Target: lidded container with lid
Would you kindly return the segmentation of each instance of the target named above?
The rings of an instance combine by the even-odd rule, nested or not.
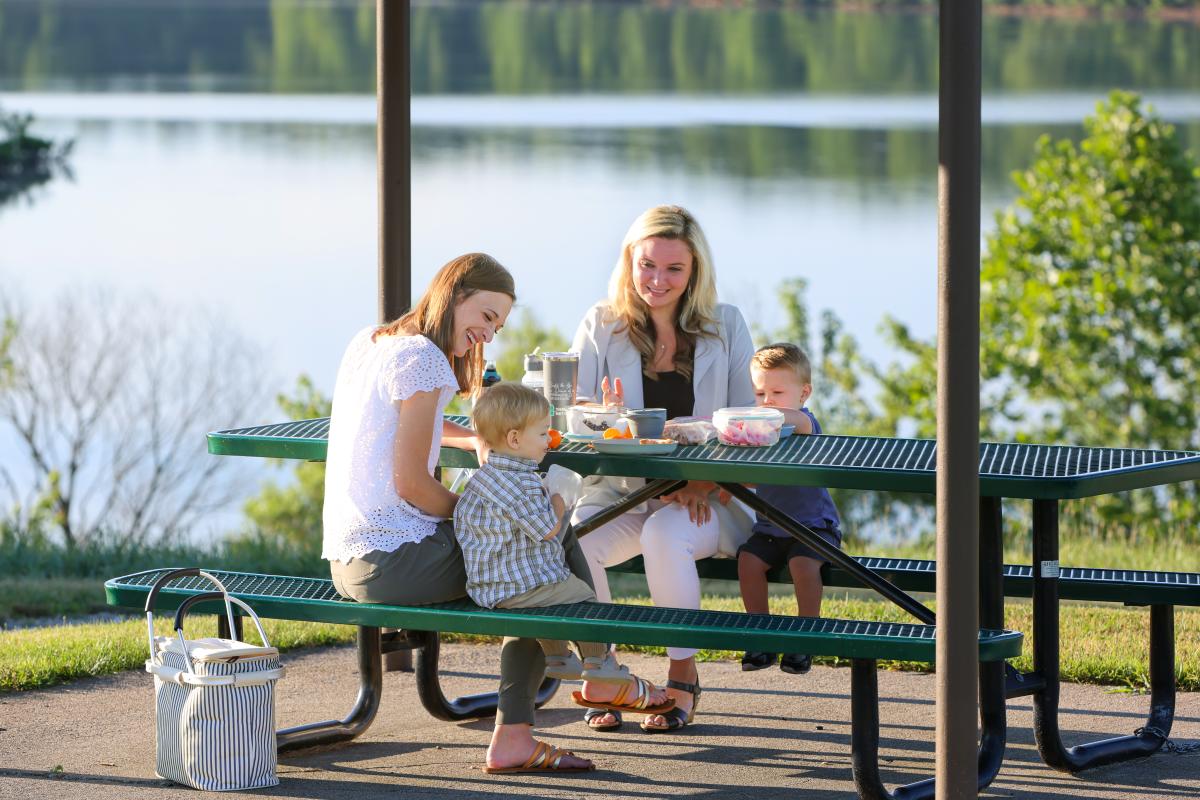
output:
[[[718,440],[723,444],[737,446],[770,446],[778,442],[784,421],[784,413],[777,409],[768,407],[731,407],[720,409],[713,414],[713,423],[717,430]]]

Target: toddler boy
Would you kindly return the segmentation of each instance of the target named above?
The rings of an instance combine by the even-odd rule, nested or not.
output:
[[[820,570],[825,558],[758,514],[751,537],[738,551],[739,582],[745,610],[750,613],[768,613],[767,573],[787,563],[793,580],[799,616],[819,617],[823,587]],[[795,425],[795,434],[821,434],[821,428],[815,417],[804,405],[812,394],[810,361],[797,345],[778,343],[760,348],[751,360],[751,376],[757,405],[777,408],[785,414],[784,423]],[[814,487],[759,485],[756,491],[759,496],[836,547],[841,547],[840,518],[827,489]],[[802,654],[783,654],[780,669],[791,674],[804,674],[811,668],[811,656]],[[746,652],[742,659],[742,669],[748,671],[762,669],[776,663],[776,653]]]
[[[467,576],[467,593],[482,607],[520,608],[595,601],[594,589],[570,570],[559,533],[567,528],[565,503],[560,495],[549,496],[537,473],[548,447],[550,424],[549,404],[541,394],[519,384],[501,383],[488,388],[476,403],[472,416],[474,428],[491,449],[487,461],[468,483],[454,511],[454,530],[463,552]],[[623,683],[632,681],[628,669],[618,664],[605,643],[577,643],[583,663],[563,641],[539,639],[546,657],[546,675],[553,678]],[[582,574],[588,574],[586,562],[582,562]]]

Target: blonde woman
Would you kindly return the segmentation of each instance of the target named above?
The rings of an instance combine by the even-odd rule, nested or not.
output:
[[[667,408],[667,417],[708,416],[721,407],[754,404],[749,365],[755,349],[745,320],[737,307],[717,302],[712,255],[702,230],[690,212],[677,206],[663,205],[646,210],[627,231],[610,283],[608,298],[589,309],[575,334],[572,349],[580,353],[578,392],[636,408]],[[700,587],[694,561],[719,554],[732,557],[749,534],[753,519],[742,505],[720,503],[714,483],[692,481],[682,490],[652,501],[596,529],[581,539],[599,601],[612,601],[604,569],[642,553],[650,592],[656,605],[699,609]],[[693,720],[700,689],[694,649],[669,648],[668,690],[677,706],[666,714],[647,716],[640,725],[647,732],[675,731]],[[578,524],[643,482],[635,479],[589,478],[572,518]],[[619,714],[594,710],[584,716],[593,730],[611,730],[622,724]]]
[[[454,394],[477,395],[482,387],[483,347],[502,328],[516,297],[511,274],[491,256],[472,252],[444,264],[415,308],[391,323],[365,328],[352,338],[339,367],[333,398],[325,482],[323,557],[329,560],[334,587],[344,596],[358,602],[422,605],[466,596],[466,572],[451,520],[459,498],[432,476],[442,444],[475,451],[484,462],[487,448],[472,430],[444,419],[444,409]],[[507,638],[502,645],[498,713],[486,760],[488,771],[580,771],[592,769],[592,762],[533,739],[536,691],[544,674],[545,659],[537,640]],[[583,697],[601,704],[614,698],[619,687],[585,683]],[[582,558],[571,559],[567,559],[585,569]]]

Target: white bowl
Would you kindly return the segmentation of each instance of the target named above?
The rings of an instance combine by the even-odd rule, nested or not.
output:
[[[583,404],[571,406],[566,410],[567,418],[568,432],[575,434],[600,434],[605,430],[616,425],[623,409],[607,408],[600,404]]]

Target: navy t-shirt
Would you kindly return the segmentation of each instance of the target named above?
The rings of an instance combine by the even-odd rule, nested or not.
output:
[[[757,495],[795,520],[810,528],[836,530],[840,537],[840,518],[827,488],[780,485],[757,485]],[[788,534],[758,514],[752,532],[778,537],[790,538]],[[813,435],[822,433],[820,426],[814,415],[806,408],[801,408],[802,412],[810,418]]]

